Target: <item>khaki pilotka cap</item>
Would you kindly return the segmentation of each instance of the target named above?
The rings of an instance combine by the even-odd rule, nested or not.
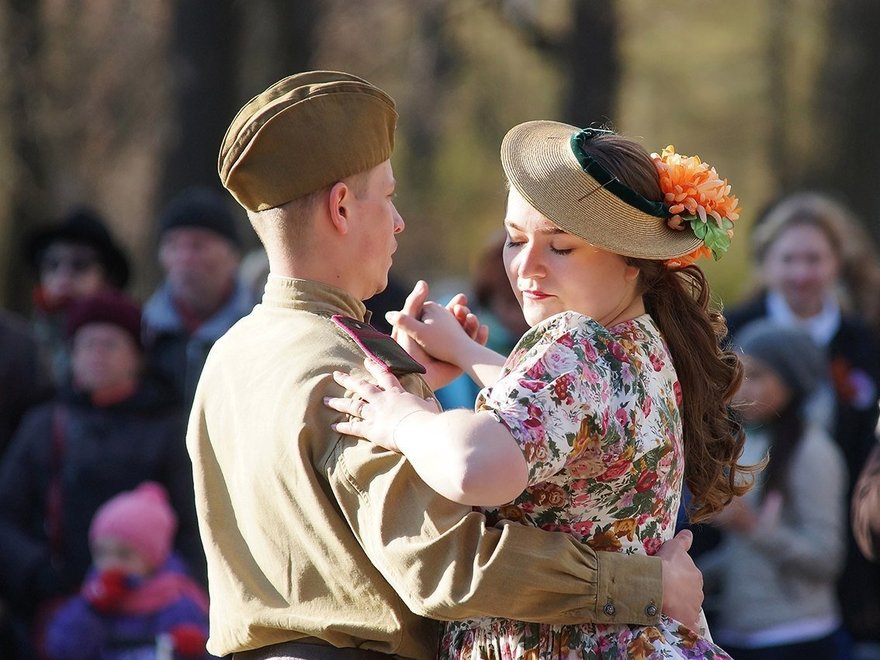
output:
[[[276,83],[247,103],[234,118],[223,139],[218,161],[218,170],[222,184],[244,208],[255,212],[276,207],[353,175],[370,169],[390,158],[393,148],[397,114],[393,99],[371,83],[347,73],[330,71],[312,71],[292,75]]]

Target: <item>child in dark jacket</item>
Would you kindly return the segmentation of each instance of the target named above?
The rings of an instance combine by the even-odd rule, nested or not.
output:
[[[176,527],[176,517],[169,504],[165,490],[156,482],[145,482],[137,488],[112,498],[97,511],[90,526],[89,537],[93,566],[80,592],[59,609],[48,624],[45,637],[46,654],[52,660],[159,660],[209,658],[204,648],[207,637],[207,596],[199,585],[186,575],[182,563],[171,554],[171,547]]]

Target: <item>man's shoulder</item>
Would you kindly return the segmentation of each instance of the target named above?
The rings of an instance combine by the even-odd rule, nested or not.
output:
[[[306,309],[282,309],[257,306],[252,312],[235,323],[212,347],[208,361],[215,362],[237,356],[253,355],[259,357],[277,356],[274,359],[289,360],[302,367],[325,362],[361,364],[363,358],[359,347],[333,321],[329,315],[316,313]]]

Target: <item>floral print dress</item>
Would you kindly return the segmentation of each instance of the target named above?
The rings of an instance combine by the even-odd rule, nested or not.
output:
[[[483,510],[491,523],[506,520],[571,534],[598,551],[654,554],[663,542],[672,537],[681,493],[684,465],[679,383],[667,348],[650,316],[646,314],[607,329],[589,317],[570,311],[550,317],[527,332],[507,360],[497,383],[479,393],[476,410],[492,412],[510,431],[524,452],[529,468],[529,486],[512,504]],[[548,625],[493,618],[482,618],[446,623],[439,658],[470,658],[483,660],[609,658],[729,658],[721,649],[680,623],[664,616],[656,626],[588,624]]]

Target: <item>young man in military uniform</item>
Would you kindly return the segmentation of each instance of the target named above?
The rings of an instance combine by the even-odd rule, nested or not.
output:
[[[266,248],[271,272],[262,302],[215,344],[208,358],[196,395],[187,440],[194,467],[196,498],[209,572],[211,633],[208,649],[217,656],[235,652],[235,658],[350,658],[396,656],[428,659],[436,654],[437,619],[497,616],[546,623],[603,622],[652,623],[663,611],[684,621],[695,621],[702,598],[701,577],[686,553],[689,536],[669,542],[659,558],[595,552],[570,536],[517,525],[489,528],[483,515],[440,497],[421,481],[402,456],[330,429],[340,415],[322,404],[324,397],[343,395],[330,374],[363,366],[365,348],[401,376],[404,388],[427,398],[432,393],[417,368],[391,339],[370,337],[363,301],[383,289],[404,222],[392,202],[395,185],[390,159],[397,116],[392,99],[370,83],[348,74],[317,71],[289,76],[250,101],[235,117],[223,141],[218,165],[222,182],[244,208]],[[408,303],[413,314],[420,304],[418,292]]]

